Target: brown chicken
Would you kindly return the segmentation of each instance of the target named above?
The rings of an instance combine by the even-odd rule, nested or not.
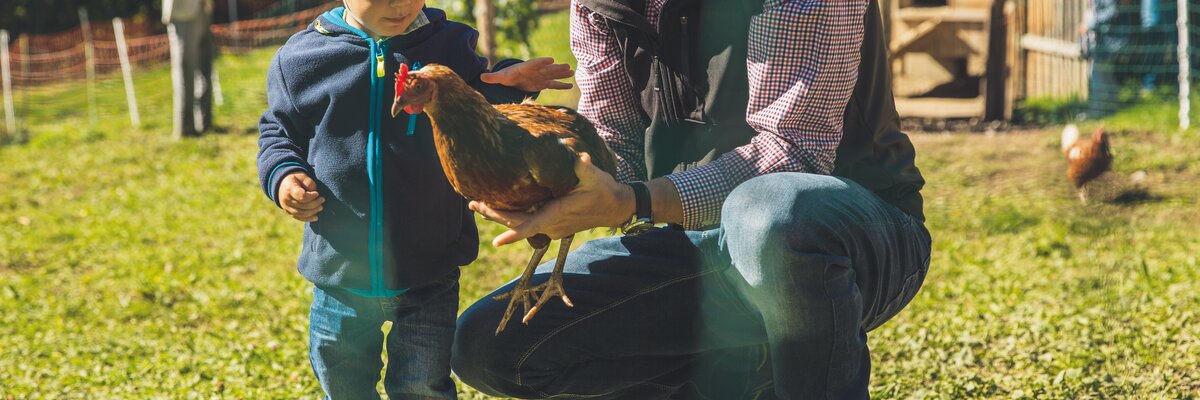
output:
[[[454,189],[468,199],[481,201],[498,210],[531,212],[550,199],[567,194],[579,183],[574,167],[580,153],[587,152],[597,167],[615,175],[615,157],[599,136],[591,123],[571,109],[544,107],[527,100],[521,104],[490,105],[479,92],[469,86],[452,70],[442,65],[430,64],[410,73],[404,66],[397,75],[397,94],[391,111],[395,117],[402,108],[410,113],[424,112],[431,118],[435,145],[444,171]],[[526,240],[535,250],[522,276],[511,292],[495,299],[511,298],[496,333],[502,332],[518,303],[524,307],[526,324],[548,299],[557,294],[568,306],[573,306],[562,287],[562,269],[574,235],[563,237],[551,277],[545,284],[531,287],[529,283],[536,267],[547,250],[552,239],[541,233]]]
[[[1067,174],[1077,188],[1080,201],[1086,204],[1087,200],[1087,184],[1111,169],[1112,159],[1108,137],[1103,128],[1098,128],[1093,134],[1090,140],[1082,140],[1077,127],[1071,124],[1064,129],[1062,137],[1062,148],[1068,162]]]

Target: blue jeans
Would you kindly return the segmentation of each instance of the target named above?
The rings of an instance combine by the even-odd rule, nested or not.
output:
[[[527,326],[514,321],[501,335],[493,334],[507,303],[491,296],[511,290],[512,282],[481,299],[459,317],[452,365],[462,381],[490,395],[524,398],[585,398],[630,399],[685,398],[736,399],[765,394],[784,399],[868,399],[869,365],[866,332],[881,325],[909,303],[924,280],[929,263],[930,237],[923,223],[902,212],[855,183],[835,177],[796,173],[777,173],[754,178],[736,188],[724,202],[721,227],[703,231],[656,230],[634,237],[614,237],[590,241],[568,256],[563,285],[576,306],[572,309],[552,300]],[[548,279],[550,264],[539,266],[538,282]]]
[[[375,298],[359,296],[343,289],[314,287],[314,298],[310,315],[310,361],[327,399],[380,399],[376,386],[384,366],[381,355],[385,341],[381,328],[385,321],[392,321],[392,327],[386,338],[388,362],[383,384],[389,399],[456,399],[456,387],[450,376],[450,350],[455,328],[455,316],[458,309],[459,271],[450,274],[431,285],[411,289],[407,292],[390,298]]]

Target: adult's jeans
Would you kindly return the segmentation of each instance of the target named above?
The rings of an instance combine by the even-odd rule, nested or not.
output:
[[[866,332],[884,323],[910,302],[924,280],[929,263],[930,237],[923,223],[888,204],[863,187],[843,178],[799,173],[777,173],[756,177],[737,187],[724,202],[721,227],[702,231],[656,230],[634,237],[614,237],[590,241],[568,256],[563,285],[575,305],[572,309],[553,299],[527,326],[514,321],[499,335],[493,334],[507,303],[491,297],[512,290],[511,282],[476,302],[459,317],[452,366],[462,381],[490,395],[524,398],[694,398],[737,399],[765,392],[784,399],[868,399],[869,365]],[[534,284],[547,280],[552,264],[540,265]]]
[[[173,137],[178,138],[186,136],[195,136],[208,130],[212,124],[212,116],[213,88],[212,83],[213,65],[216,51],[207,15],[189,21],[173,22],[167,26],[171,55],[173,91]]]
[[[341,288],[313,287],[314,298],[310,314],[310,362],[327,399],[380,399],[376,388],[383,365],[381,354],[386,343],[387,363],[383,387],[391,400],[428,399],[456,399],[456,388],[450,376],[450,349],[458,306],[459,270],[455,271],[429,285],[413,288],[398,296],[378,298],[360,296]],[[386,339],[381,329],[385,321],[391,321],[392,325]]]

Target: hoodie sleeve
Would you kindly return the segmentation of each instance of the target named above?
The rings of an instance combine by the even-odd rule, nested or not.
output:
[[[282,49],[273,59],[267,75],[267,92],[268,108],[262,115],[259,122],[260,133],[257,165],[260,183],[265,194],[279,207],[279,201],[276,197],[281,179],[293,171],[310,171],[307,161],[308,128],[304,123],[288,89],[280,60]]]

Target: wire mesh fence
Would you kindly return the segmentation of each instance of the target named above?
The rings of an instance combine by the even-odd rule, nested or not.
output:
[[[1200,28],[1197,24],[1200,0],[1016,0],[1015,5],[1019,47],[1012,71],[1016,96],[1022,99],[1018,118],[1031,122],[1054,122],[1067,119],[1100,118],[1150,105],[1159,109],[1174,107],[1185,112],[1177,117],[1180,127],[1186,126],[1189,118],[1198,114],[1189,107],[1188,83],[1194,82],[1199,58],[1194,48]],[[1188,39],[1181,48],[1181,38]],[[1186,11],[1181,20],[1180,9]]]

